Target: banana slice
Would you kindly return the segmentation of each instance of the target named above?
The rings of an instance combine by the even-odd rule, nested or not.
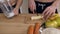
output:
[[[43,18],[43,16],[33,16],[32,15],[31,20],[37,20]]]

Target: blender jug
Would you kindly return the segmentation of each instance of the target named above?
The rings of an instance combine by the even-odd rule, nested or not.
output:
[[[9,2],[8,0],[1,0],[0,3],[0,7],[4,14],[7,18],[10,18],[14,16],[14,12],[13,11],[12,12],[13,8]]]

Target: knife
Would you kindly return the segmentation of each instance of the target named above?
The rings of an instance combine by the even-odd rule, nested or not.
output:
[[[34,9],[34,13],[35,12],[37,16],[39,16],[36,9],[35,11]]]
[[[39,28],[40,33],[46,28],[45,23],[45,22],[41,24],[40,29]]]

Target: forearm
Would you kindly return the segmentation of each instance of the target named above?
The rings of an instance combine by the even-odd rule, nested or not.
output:
[[[19,9],[22,4],[23,0],[17,0],[17,3],[15,8]]]
[[[28,0],[29,2],[32,1],[31,2],[35,0]]]
[[[35,2],[33,1],[35,0],[28,0],[28,4],[31,3]]]
[[[60,0],[55,0],[55,2],[51,5],[54,6],[56,8],[59,6],[60,2]]]
[[[32,4],[32,2],[33,4],[35,0],[28,0],[28,5]]]
[[[30,5],[34,3],[34,0],[28,0],[28,6],[32,6]]]

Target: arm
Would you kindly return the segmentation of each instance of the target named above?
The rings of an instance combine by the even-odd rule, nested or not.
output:
[[[15,8],[19,9],[21,5],[23,0],[17,0],[17,3]]]
[[[53,4],[45,9],[42,15],[43,15],[45,20],[51,17],[55,14],[56,10],[60,3],[60,0],[55,0]]]
[[[16,6],[13,10],[14,14],[17,15],[19,14],[19,9],[22,3],[22,0],[17,0],[17,2]]]
[[[34,11],[36,8],[35,0],[28,0],[28,6],[32,12],[33,14],[34,12]]]
[[[30,1],[35,1],[33,0],[27,0]]]
[[[54,6],[56,8],[59,6],[60,2],[60,0],[55,0],[55,2],[51,5]]]

